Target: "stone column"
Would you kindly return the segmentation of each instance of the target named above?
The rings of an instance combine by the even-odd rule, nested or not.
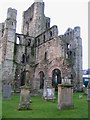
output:
[[[57,109],[61,110],[64,109],[73,109],[74,108],[73,101],[73,89],[72,85],[66,84],[59,84],[58,87],[58,104]]]

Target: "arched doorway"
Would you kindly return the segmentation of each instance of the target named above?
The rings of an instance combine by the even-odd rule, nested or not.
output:
[[[52,86],[55,87],[55,91],[59,90],[58,89],[58,84],[61,84],[61,73],[59,69],[54,69],[52,72]]]
[[[39,72],[40,78],[40,89],[43,89],[44,85],[44,72],[42,71]]]

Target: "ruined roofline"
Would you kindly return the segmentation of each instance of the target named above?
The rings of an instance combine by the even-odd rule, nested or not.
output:
[[[53,25],[53,26],[43,32],[39,35],[34,38],[37,38],[42,35],[44,34],[51,29],[55,27],[56,27],[58,31],[58,26],[57,25]]]
[[[38,2],[34,2],[29,8],[24,11],[23,12],[23,13],[27,13],[29,10],[33,8],[36,3],[40,3]],[[43,4],[45,3],[43,2],[42,2]]]
[[[62,37],[70,32],[73,32],[81,29],[80,26],[75,26],[73,29],[69,27],[64,34],[59,35],[59,37],[61,37],[62,39]]]
[[[29,8],[22,12],[24,13],[28,12],[33,6],[34,8],[34,2]]]
[[[80,29],[80,26],[75,26],[73,29],[69,27],[64,34],[68,34],[67,33],[72,31],[75,30]]]

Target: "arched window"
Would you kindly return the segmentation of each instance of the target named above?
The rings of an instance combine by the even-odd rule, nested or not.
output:
[[[39,72],[40,80],[40,89],[43,89],[44,85],[44,72],[42,71]]]
[[[52,31],[50,31],[50,38],[52,38]]]
[[[23,53],[22,58],[22,63],[25,63],[25,55]]]
[[[59,69],[54,69],[52,72],[52,86],[55,87],[56,92],[58,90],[58,86],[57,88],[58,84],[61,84],[61,73]]]
[[[20,44],[20,37],[18,35],[16,39],[16,44]]]
[[[38,44],[40,44],[40,39],[38,37]]]
[[[44,39],[44,43],[45,41],[45,35],[43,37]]]
[[[28,45],[29,47],[31,43],[31,39],[29,39],[28,41]]]
[[[47,61],[47,52],[45,52],[45,64]]]

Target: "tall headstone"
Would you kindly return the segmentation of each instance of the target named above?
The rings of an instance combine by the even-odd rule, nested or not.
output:
[[[30,110],[30,101],[31,103],[30,98],[30,88],[25,86],[22,86],[21,89],[20,98],[20,102],[18,108],[18,110],[24,110],[22,109]]]
[[[87,103],[90,103],[90,82],[89,80],[88,88],[88,92],[87,99]]]
[[[64,84],[59,84],[58,87],[58,102],[57,109],[61,110],[64,109],[70,109],[74,108],[73,101],[73,87],[70,83],[69,81],[68,83],[68,79],[66,82],[66,79]]]
[[[3,86],[3,100],[10,100],[11,98],[11,85],[6,85],[8,84],[4,85]]]

